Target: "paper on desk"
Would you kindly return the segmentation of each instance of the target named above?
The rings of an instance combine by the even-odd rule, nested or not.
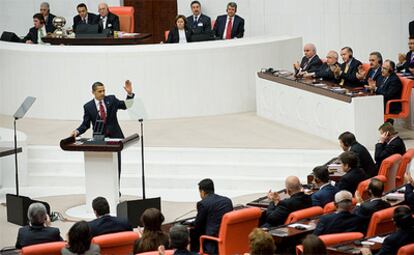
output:
[[[118,142],[122,140],[122,138],[105,138],[104,140],[107,142]]]
[[[383,237],[377,236],[369,239],[368,240],[368,241],[377,243],[381,243],[382,244],[386,237],[386,236]]]
[[[404,199],[404,193],[400,193],[396,192],[394,193],[390,193],[386,195],[385,196],[386,199]]]
[[[289,227],[294,227],[292,228],[299,227],[305,228],[307,229],[311,229],[312,227],[311,225],[307,225],[298,223],[292,223],[294,224],[290,224]]]

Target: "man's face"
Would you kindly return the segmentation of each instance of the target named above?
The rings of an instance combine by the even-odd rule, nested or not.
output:
[[[343,62],[348,62],[350,59],[351,54],[350,53],[347,49],[343,49],[345,50],[341,50],[341,55]]]
[[[414,39],[410,39],[408,43],[408,44],[410,51],[413,51],[414,53]]]
[[[87,14],[87,9],[84,7],[81,7],[77,8],[78,13],[81,18],[85,18]]]
[[[43,26],[40,21],[39,19],[35,18],[33,20],[34,27],[37,29],[41,28]]]
[[[378,56],[374,55],[370,55],[369,58],[370,67],[374,69],[378,69],[376,68],[380,67],[379,60]]]
[[[45,6],[41,6],[40,9],[40,13],[45,17],[49,15],[49,9]]]
[[[333,56],[334,55],[328,54],[326,57],[326,61],[328,65],[332,65],[336,64],[337,60],[338,59]]]
[[[105,17],[108,15],[108,9],[106,5],[101,4],[101,5],[98,6],[98,11],[100,16]]]
[[[236,13],[236,8],[234,7],[228,6],[227,8],[227,12],[228,16],[233,17]]]
[[[388,77],[390,74],[390,70],[391,68],[389,62],[384,62],[384,64],[382,66],[381,73],[383,77]]]
[[[307,45],[305,45],[304,48],[304,53],[305,57],[310,58],[314,56],[314,54],[315,54],[313,49],[311,49],[313,48]]]
[[[343,140],[338,140],[339,142],[339,144],[343,151],[347,151],[348,149],[348,147],[341,141]]]
[[[198,16],[201,12],[201,6],[199,4],[195,3],[191,6],[191,9],[194,16]]]
[[[97,99],[99,101],[104,99],[105,95],[105,87],[103,86],[97,86],[95,90],[95,91],[92,92],[96,100]]]

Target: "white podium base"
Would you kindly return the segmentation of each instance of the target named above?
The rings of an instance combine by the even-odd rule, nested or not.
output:
[[[77,206],[68,209],[65,211],[66,215],[70,216],[71,217],[78,218],[86,220],[92,220],[96,218],[96,217],[91,207],[85,204]],[[111,212],[109,213],[113,216],[116,216],[116,208],[111,208]]]

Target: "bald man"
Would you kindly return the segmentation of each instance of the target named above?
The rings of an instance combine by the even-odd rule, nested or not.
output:
[[[102,32],[105,30],[110,30],[112,35],[114,31],[120,31],[120,26],[119,17],[116,15],[110,12],[109,11],[108,5],[105,3],[101,3],[98,5],[99,19],[99,31]]]
[[[294,66],[295,74],[296,76],[301,77],[306,73],[310,73],[318,71],[319,69],[322,65],[323,64],[316,52],[316,48],[314,44],[310,43],[304,45],[304,56],[302,59],[300,65],[299,62],[298,62],[293,65]]]
[[[304,73],[304,77],[308,77],[320,79],[337,83],[340,70],[340,66],[338,63],[338,58],[339,56],[337,52],[333,50],[330,50],[326,56],[326,63],[323,63],[321,67],[317,71],[313,72],[306,72]]]
[[[273,227],[278,226],[283,224],[290,213],[299,210],[307,208],[312,206],[312,200],[310,196],[306,194],[302,191],[302,186],[298,177],[294,176],[290,176],[286,178],[285,183],[286,192],[290,197],[286,199],[282,200],[277,192],[273,192],[269,191],[268,197],[271,201],[266,212],[266,217],[264,225],[261,227]]]

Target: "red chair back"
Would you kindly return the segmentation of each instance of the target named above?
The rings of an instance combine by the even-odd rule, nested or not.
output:
[[[326,246],[330,246],[338,244],[356,240],[362,239],[364,235],[362,233],[358,232],[349,232],[345,233],[337,233],[333,234],[321,235],[319,237],[325,245]],[[297,245],[296,248],[296,254],[299,255],[303,253],[303,245]]]
[[[360,182],[357,188],[357,190],[361,197],[364,201],[370,198],[369,197],[367,190],[370,182],[372,178],[369,179],[365,180]],[[379,180],[385,184],[387,180],[388,179],[384,176],[382,175],[378,175],[374,177],[372,177]],[[356,198],[356,195],[355,196]]]
[[[410,255],[414,254],[414,244],[410,244],[403,246],[400,248],[399,249],[397,255]]]
[[[61,253],[61,249],[65,247],[66,243],[67,242],[61,241],[57,241],[59,242],[51,242],[27,246],[22,248],[22,255],[60,255]]]
[[[171,31],[168,30],[164,32],[165,41],[169,40],[168,39],[169,33]]]
[[[387,233],[394,231],[396,229],[392,219],[394,211],[396,207],[392,207],[390,208],[384,209],[376,212],[372,215],[368,228],[366,236],[367,238]]]
[[[399,167],[402,157],[400,154],[394,154],[383,160],[380,167],[378,174],[378,175],[382,175],[386,177],[387,181],[384,187],[384,191],[387,192],[395,188],[396,186],[396,181],[397,171]]]
[[[395,99],[387,101],[386,108],[385,106],[384,121],[385,121],[390,118],[406,118],[409,116],[410,110],[410,104],[411,92],[412,88],[414,85],[414,81],[403,77],[400,77],[400,78],[402,85],[402,90],[401,99]],[[390,106],[392,103],[396,103],[397,102],[401,103],[402,109],[400,113],[394,114],[390,113]]]
[[[310,218],[322,215],[324,210],[320,207],[318,206],[314,206],[312,207],[295,211],[289,214],[286,220],[285,219],[285,224],[289,224],[303,219]]]
[[[412,149],[408,149],[404,155],[403,154],[402,159],[397,172],[396,179],[396,187],[402,186],[404,183],[404,175],[407,169],[408,170],[409,169],[411,165],[411,161],[414,157],[414,148],[410,148]]]
[[[126,232],[121,232],[101,235],[97,236],[92,239],[92,243],[98,244],[101,249],[101,254],[116,254],[123,255],[132,254],[135,241],[139,239],[139,234],[135,232],[131,231],[124,231]]]
[[[125,32],[132,33],[134,32],[135,21],[134,18],[134,7],[128,6],[111,6],[113,7],[109,7],[109,11],[115,14],[119,17],[120,26],[120,30]]]

